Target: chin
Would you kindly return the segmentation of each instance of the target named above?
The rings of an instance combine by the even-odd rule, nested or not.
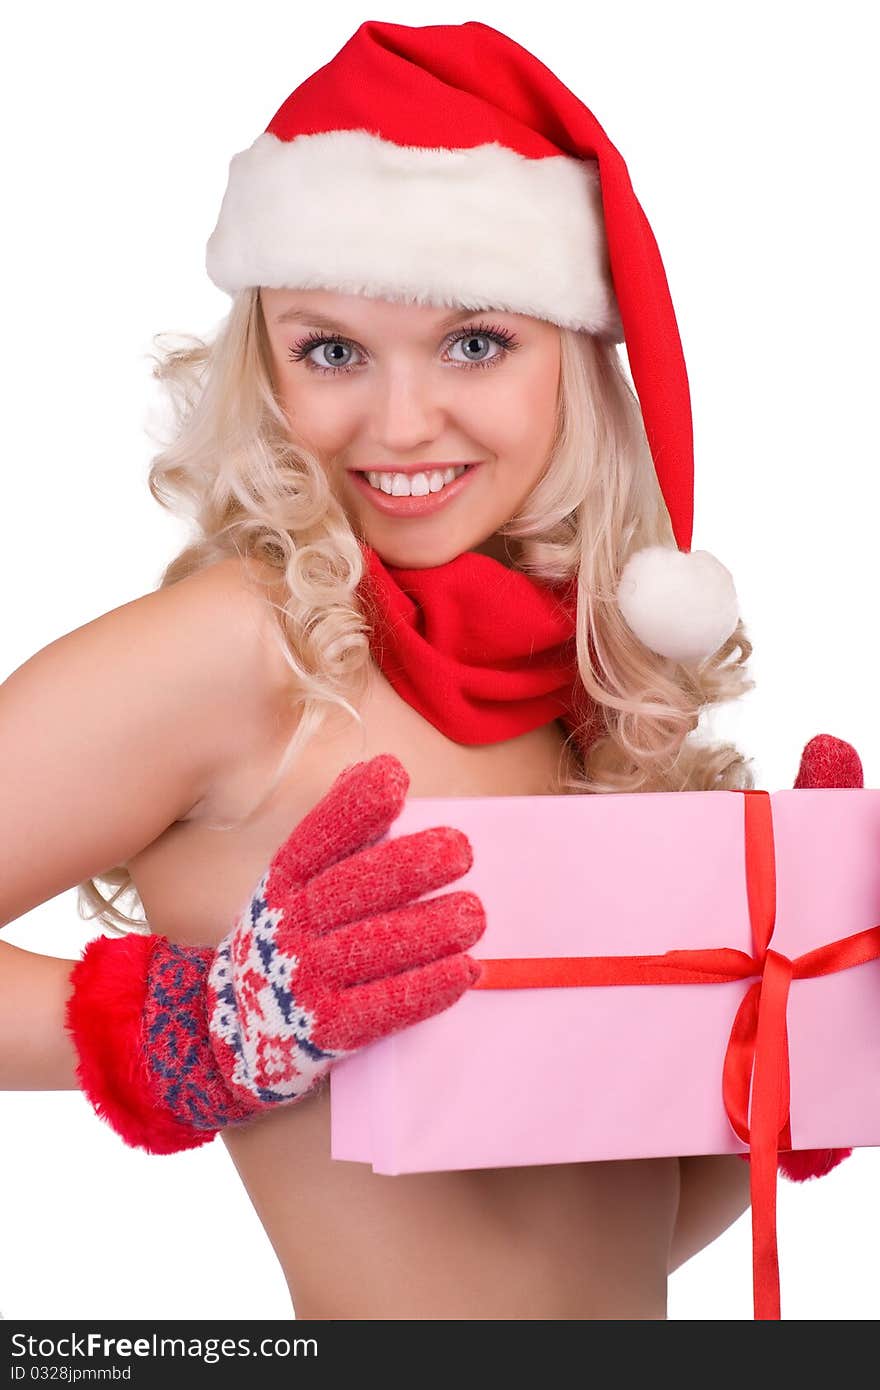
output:
[[[404,569],[427,569],[443,566],[462,554],[463,550],[448,550],[428,552],[423,546],[411,551],[374,545],[373,547],[385,564]]]
[[[400,568],[421,569],[437,567],[447,563],[475,546],[479,543],[464,541],[460,544],[442,538],[434,543],[415,538],[377,537],[366,528],[360,532],[362,539],[377,553],[384,563]]]

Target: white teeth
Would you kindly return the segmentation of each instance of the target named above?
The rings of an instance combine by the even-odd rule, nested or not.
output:
[[[365,474],[372,487],[394,496],[423,496],[440,491],[443,487],[466,471],[464,465],[445,469],[417,473],[411,477],[405,474],[373,471]]]

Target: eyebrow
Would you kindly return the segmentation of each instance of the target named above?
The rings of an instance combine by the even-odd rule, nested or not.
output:
[[[273,321],[278,325],[294,321],[333,331],[351,332],[341,322],[325,315],[295,305],[290,307]],[[454,311],[437,325],[437,329],[441,332],[466,318],[473,317],[476,312],[485,312],[471,309],[462,309]]]

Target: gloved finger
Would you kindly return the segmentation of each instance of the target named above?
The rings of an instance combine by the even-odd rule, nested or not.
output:
[[[485,931],[486,917],[482,902],[476,894],[466,891],[457,891],[417,902],[379,916],[352,923],[328,932],[319,938],[298,972],[297,985],[307,989],[313,979],[317,988],[340,989],[381,978],[472,947]]]
[[[382,753],[368,760],[353,764],[341,772],[326,794],[303,818],[275,853],[269,867],[270,894],[276,899],[356,850],[381,838],[401,812],[409,785],[409,774],[394,754]]]
[[[459,953],[376,982],[359,984],[344,990],[335,998],[333,1017],[320,1020],[313,1039],[321,1048],[354,1050],[442,1011],[456,1001],[474,982],[482,971],[479,963],[465,953]]]
[[[298,937],[319,935],[328,930],[394,910],[468,872],[473,862],[472,848],[466,836],[454,827],[438,826],[391,839],[362,850],[330,866],[286,899],[275,900],[269,888],[265,897],[270,908],[283,907],[283,917],[278,924],[278,940],[283,949],[299,954]]]
[[[864,786],[863,768],[858,754],[851,744],[828,734],[819,734],[810,740],[804,748],[797,777],[794,784],[795,788],[820,787],[855,788]]]

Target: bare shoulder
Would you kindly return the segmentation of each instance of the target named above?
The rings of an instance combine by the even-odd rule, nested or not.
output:
[[[55,639],[16,669],[0,686],[0,840],[6,852],[0,882],[0,926],[43,901],[140,853],[176,821],[186,818],[234,765],[246,758],[265,736],[292,673],[284,660],[280,628],[273,639],[270,576],[238,561],[216,565],[140,596]]]
[[[277,615],[283,602],[284,586],[276,570],[251,558],[232,556],[204,568],[160,591],[168,607],[179,614],[182,657],[191,662],[205,653],[212,668],[218,672],[227,698],[234,701],[239,727],[246,735],[250,721],[261,723],[283,705],[289,707],[295,674],[284,655],[285,641]],[[188,641],[193,625],[198,627],[198,641]]]
[[[181,655],[190,665],[204,650],[207,663],[216,671],[216,697],[205,710],[205,717],[217,726],[218,759],[201,795],[183,819],[197,819],[203,814],[215,815],[231,778],[235,783],[242,768],[275,740],[280,732],[293,733],[294,693],[297,677],[285,655],[286,642],[278,617],[287,589],[276,570],[250,557],[232,556],[217,562],[166,588],[169,603],[179,611]],[[187,631],[196,623],[199,637],[187,644]]]

